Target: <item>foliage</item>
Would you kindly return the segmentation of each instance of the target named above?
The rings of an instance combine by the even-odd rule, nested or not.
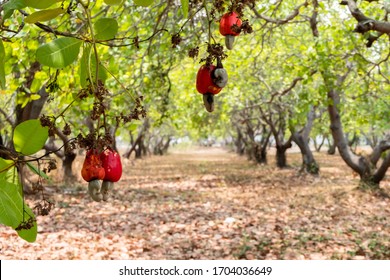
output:
[[[23,199],[23,190],[18,171],[24,164],[28,164],[28,160],[23,158],[23,156],[29,156],[38,152],[46,141],[48,137],[48,129],[41,126],[39,120],[29,120],[16,126],[13,134],[16,154],[10,154],[8,160],[0,158],[0,202],[1,207],[0,212],[0,223],[11,227],[17,231],[20,237],[30,242],[34,242],[37,234],[37,226],[34,213],[25,203]],[[40,176],[43,176],[37,169],[31,169]],[[35,161],[37,159],[31,159]]]

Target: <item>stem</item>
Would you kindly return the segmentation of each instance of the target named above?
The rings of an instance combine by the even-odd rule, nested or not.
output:
[[[0,173],[6,172],[7,171],[16,165],[16,162],[13,162],[15,163],[10,166],[6,167],[2,169],[0,169]]]
[[[188,16],[187,20],[186,20],[180,28],[178,33],[182,32],[183,30],[183,29],[188,22],[193,19],[193,18],[196,14],[202,10],[202,7],[199,8],[199,9],[192,14]],[[206,11],[207,13],[207,8]]]
[[[96,89],[98,86],[98,81],[99,63],[99,59],[96,44],[95,35],[93,30],[92,21],[91,17],[90,12],[85,6],[84,9],[86,13],[88,22],[88,23],[90,30],[92,40],[92,44],[94,52],[96,64],[95,71],[95,81]],[[91,80],[92,87],[94,88],[93,83]],[[89,4],[89,1],[88,2]]]
[[[71,107],[76,100],[75,98],[71,103],[68,104],[60,114],[56,117],[54,118],[56,119],[60,117],[64,117],[64,113]]]
[[[122,88],[125,91],[129,94],[132,99],[136,102],[136,99],[131,92],[128,91],[128,90],[119,80],[105,65],[101,64],[102,67],[115,79]]]
[[[62,146],[57,149],[53,151],[51,151],[39,157],[31,159],[25,160],[18,160],[18,163],[25,163],[29,162],[38,161],[46,157],[51,154],[55,153],[59,151],[66,145],[70,142],[77,139],[78,138],[72,138],[70,139],[63,144]]]
[[[90,4],[90,0],[87,0],[87,2],[85,4],[83,0],[79,0],[76,2],[79,2],[84,8],[88,8],[89,4]]]
[[[87,71],[89,80],[93,90],[95,93],[95,84],[93,82],[91,70],[91,60],[90,56],[91,56],[92,49],[89,49],[87,56]]]
[[[100,125],[101,119],[100,116],[97,121],[97,139],[101,138],[100,137],[100,127],[101,129]],[[105,123],[104,121],[104,125],[105,127]]]
[[[18,164],[16,164],[17,168],[19,172],[18,172],[20,184],[21,189],[22,203],[22,212],[23,210],[22,219],[22,223],[26,222],[25,221],[25,203],[24,190],[23,185],[24,181],[23,176],[23,172],[21,166]],[[15,180],[15,175],[14,177],[14,182]]]
[[[206,0],[203,0],[203,5],[205,9],[208,21],[208,41],[209,39],[208,43],[210,44],[211,39],[213,39],[214,43],[216,42],[212,35],[211,29],[211,25],[212,21],[210,18],[210,14],[207,8],[207,5]]]

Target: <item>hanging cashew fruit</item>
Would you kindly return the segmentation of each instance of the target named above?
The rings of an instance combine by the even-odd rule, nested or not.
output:
[[[240,34],[239,29],[242,25],[242,21],[241,20],[236,12],[230,12],[223,15],[220,20],[219,30],[222,35],[225,36],[225,43],[226,47],[230,50],[232,51],[235,38],[237,36]]]
[[[104,201],[108,201],[108,192],[113,189],[114,183],[118,181],[121,177],[122,173],[122,166],[119,154],[111,148],[108,148],[100,154],[100,158],[102,163],[102,167],[104,168],[105,172],[101,189],[102,197]]]
[[[103,167],[101,162],[100,155],[97,150],[93,149],[87,151],[86,155],[81,172],[83,179],[88,182],[88,191],[91,197],[95,201],[99,202],[104,198],[100,192],[101,185],[100,180],[103,180],[105,176],[105,171]]]
[[[226,71],[223,67],[219,58],[218,60],[217,66],[213,65],[202,65],[198,71],[196,81],[196,85],[197,91],[203,95],[203,99],[204,105],[207,111],[210,112],[214,111],[214,95],[218,94],[222,89],[222,88],[226,86],[228,80],[228,76]]]

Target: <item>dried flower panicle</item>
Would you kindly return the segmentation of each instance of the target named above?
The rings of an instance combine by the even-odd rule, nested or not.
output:
[[[208,55],[207,57],[200,60],[200,63],[205,63],[206,65],[210,65],[212,64],[214,60],[222,60],[226,58],[227,58],[227,54],[224,52],[223,47],[222,45],[217,43],[218,44],[208,44],[208,48],[207,49]]]
[[[87,134],[85,137],[80,133],[77,137],[77,142],[80,148],[92,149],[94,147],[96,139],[96,134],[95,132]]]
[[[32,228],[33,226],[34,228],[34,224],[36,221],[33,217],[29,217],[29,219],[20,223],[15,229],[17,231],[24,230],[28,230]]]
[[[57,164],[56,160],[51,158],[46,164],[46,167],[43,168],[42,171],[43,172],[46,174],[50,173],[52,170],[56,170],[57,168]]]
[[[190,49],[188,52],[188,56],[191,58],[196,58],[199,54],[199,47],[197,47]]]
[[[71,133],[71,129],[69,124],[67,123],[65,123],[65,125],[62,131],[63,134],[67,136],[69,136]]]
[[[49,136],[54,136],[56,132],[55,122],[55,118],[53,116],[49,116],[43,115],[40,118],[40,122],[43,127],[48,127],[49,130],[48,133]]]
[[[125,115],[122,112],[120,115],[118,119],[116,120],[120,119],[124,124],[132,121],[133,120],[140,120],[141,118],[145,118],[147,115],[147,113],[143,105],[142,104],[143,100],[143,96],[141,96],[135,99],[135,106],[134,108],[129,114]]]
[[[177,34],[172,35],[171,40],[172,48],[176,48],[181,42],[182,41],[181,37],[179,33],[175,33]]]
[[[37,215],[41,216],[45,216],[49,214],[50,212],[54,207],[54,203],[46,199],[44,199],[40,202],[36,203],[33,209],[34,210],[35,210]]]
[[[243,33],[246,34],[251,34],[253,31],[253,29],[248,20],[243,20],[240,28]]]

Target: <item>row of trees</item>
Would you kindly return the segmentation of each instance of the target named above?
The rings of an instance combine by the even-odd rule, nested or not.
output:
[[[43,146],[47,154],[52,153],[62,160],[65,178],[72,179],[72,164],[76,156],[75,148],[86,148],[110,146],[116,147],[116,139],[130,143],[124,156],[141,156],[151,151],[156,154],[164,154],[174,138],[188,136],[194,139],[206,139],[212,136],[224,138],[233,137],[237,151],[260,163],[267,163],[267,146],[272,142],[276,148],[277,165],[282,168],[287,165],[286,151],[296,142],[302,153],[303,170],[318,174],[319,168],[309,146],[309,139],[331,139],[344,161],[360,176],[362,185],[377,189],[390,164],[389,113],[390,98],[387,60],[390,56],[388,48],[390,29],[387,21],[389,9],[386,1],[362,1],[278,0],[268,2],[244,0],[189,1],[109,0],[100,1],[78,0],[1,0],[0,84],[2,89],[0,104],[0,155],[5,161],[0,164],[1,182],[13,184],[16,189],[29,185],[22,175],[20,179],[9,174],[22,174],[27,167],[40,176],[45,177],[42,160],[15,148],[14,129],[26,121],[38,119],[47,130],[48,139]],[[221,58],[229,76],[229,83],[216,98],[216,111],[210,115],[203,108],[202,99],[195,89],[195,79],[200,63]],[[224,38],[218,33],[218,20],[221,15],[232,10],[239,12],[246,25],[231,51],[221,49]],[[372,143],[371,155],[355,155],[347,143],[363,137]],[[5,210],[16,217],[12,223],[4,219],[0,221],[15,228],[26,222],[26,212],[8,203]],[[19,232],[37,228],[34,221]],[[46,171],[55,167],[53,161],[48,161]],[[5,202],[6,190],[1,197]],[[21,192],[14,195],[21,199]]]
[[[277,164],[280,168],[286,166],[286,151],[294,141],[301,150],[304,169],[311,173],[317,173],[319,168],[309,148],[309,139],[326,139],[330,133],[339,153],[348,166],[360,176],[363,187],[377,188],[384,177],[390,164],[389,141],[389,72],[387,61],[389,57],[387,33],[381,32],[388,24],[381,19],[387,20],[388,8],[381,3],[362,3],[367,12],[376,16],[371,18],[358,9],[355,1],[342,1],[341,5],[329,1],[306,1],[292,9],[289,1],[278,1],[279,5],[274,18],[268,18],[254,10],[255,16],[265,20],[259,30],[243,49],[248,48],[253,60],[249,67],[250,71],[240,73],[240,79],[246,82],[239,85],[240,92],[244,94],[231,102],[232,122],[235,126],[234,138],[237,149],[241,154],[245,148],[250,158],[260,162],[266,162],[266,147],[271,138],[275,143]],[[373,146],[370,154],[356,154],[348,145],[359,139],[364,139]],[[259,38],[264,38],[260,48],[256,48]]]

